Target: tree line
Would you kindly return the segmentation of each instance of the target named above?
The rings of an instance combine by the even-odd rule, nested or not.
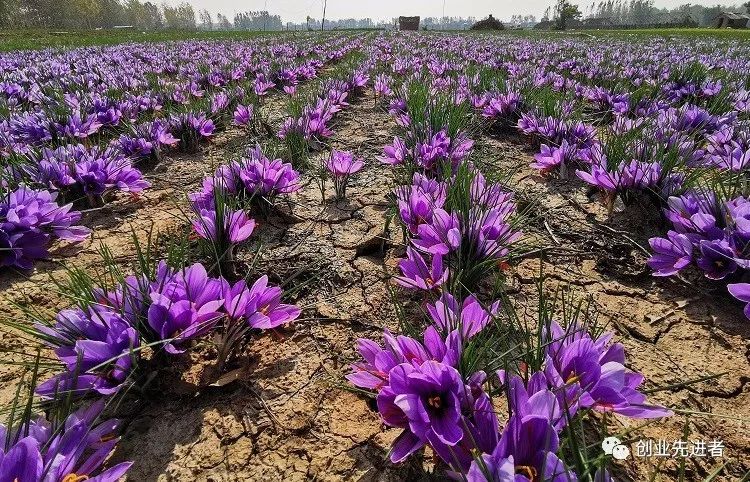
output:
[[[150,1],[125,0],[0,0],[0,26],[10,26],[26,28],[90,29],[99,28],[111,28],[117,26],[132,26],[139,29],[152,30],[165,28],[176,29],[195,29],[198,25],[194,8],[190,3],[184,2],[174,6],[166,4],[158,5]],[[202,10],[201,15],[210,14]]]
[[[322,20],[308,17],[305,23],[284,22],[280,16],[264,11],[249,11],[237,13],[231,21],[225,14],[213,15],[205,9],[196,12],[193,6],[185,1],[176,5],[137,0],[0,0],[0,27],[16,27],[58,29],[88,29],[127,26],[143,30],[171,29],[254,30],[320,30],[323,26]],[[654,7],[654,0],[599,0],[583,7],[583,11],[568,0],[558,0],[556,5],[548,8],[542,20],[564,26],[570,22],[581,18],[606,19],[614,25],[626,25],[630,26],[685,23],[708,27],[718,15],[724,11],[741,12],[750,9],[750,1],[741,6],[706,6],[686,4],[671,9]],[[433,29],[458,30],[468,29],[477,19],[473,17],[425,17],[421,21],[422,28]],[[325,29],[358,28],[388,28],[396,25],[397,19],[374,21],[370,18],[360,19],[325,20]],[[528,28],[537,22],[533,15],[514,15],[507,24]]]
[[[613,25],[630,26],[672,25],[695,26],[711,26],[716,18],[723,12],[750,12],[750,1],[740,5],[729,6],[725,5],[705,6],[687,3],[673,8],[656,8],[653,0],[601,0],[584,6],[583,11],[577,6],[566,0],[558,0],[556,4],[547,8],[541,21],[553,23],[559,28],[564,28],[572,21],[583,19],[605,20]]]

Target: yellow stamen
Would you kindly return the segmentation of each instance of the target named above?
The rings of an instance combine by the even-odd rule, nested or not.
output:
[[[67,475],[63,478],[61,482],[80,482],[88,480],[90,478],[86,475],[79,475],[71,473]]]
[[[535,467],[529,466],[515,466],[515,472],[522,475],[526,476],[531,482],[536,482],[538,473]]]
[[[577,382],[581,379],[580,378],[574,371],[566,381],[566,384],[572,384]]]

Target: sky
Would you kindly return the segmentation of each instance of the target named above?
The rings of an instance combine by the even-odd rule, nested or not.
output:
[[[389,20],[400,15],[419,15],[423,17],[439,17],[443,15],[443,6],[445,3],[445,15],[482,18],[491,13],[499,19],[507,19],[516,14],[533,14],[539,19],[547,7],[553,4],[555,0],[444,0],[359,0],[327,0],[326,18],[332,19],[355,18],[370,18],[374,20]],[[280,15],[283,21],[304,22],[308,15],[319,19],[322,15],[323,0],[187,0],[198,10],[206,8],[213,14],[222,13],[232,20],[235,12],[246,11],[268,10],[272,14]],[[716,5],[716,0],[655,0],[655,7],[673,7],[686,3],[701,5]],[[592,0],[573,0],[582,7],[590,5]],[[744,3],[739,0],[718,0],[720,4]],[[172,0],[167,3],[177,4],[181,0]]]

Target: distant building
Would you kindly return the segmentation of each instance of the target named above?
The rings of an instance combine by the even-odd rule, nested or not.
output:
[[[410,17],[400,16],[399,19],[399,30],[406,30],[415,31],[419,30],[420,20],[419,16]]]
[[[554,27],[554,23],[548,19],[544,19],[539,22],[533,26],[534,29],[541,30],[550,30]]]
[[[745,14],[729,12],[724,12],[715,18],[714,23],[714,28],[733,28],[737,29],[750,28],[750,14]]]
[[[471,30],[502,30],[505,28],[502,22],[496,19],[490,14],[488,18],[479,21],[475,23],[471,26]]]
[[[610,28],[614,26],[614,22],[610,18],[606,17],[590,17],[582,20],[582,24],[583,28],[593,29],[604,28]]]

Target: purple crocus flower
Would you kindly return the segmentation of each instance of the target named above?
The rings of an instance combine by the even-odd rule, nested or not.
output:
[[[57,324],[53,327],[36,326],[38,330],[49,338],[49,343],[56,347],[55,353],[65,366],[66,371],[39,385],[36,390],[39,395],[46,398],[54,397],[56,393],[70,393],[84,395],[91,391],[104,395],[114,394],[120,389],[129,376],[132,369],[132,353],[139,345],[139,338],[135,329],[118,313],[113,312],[107,307],[95,307],[86,312],[79,310],[64,310],[58,315]]]
[[[519,93],[508,92],[510,93],[499,94],[490,98],[483,107],[482,116],[493,119],[506,117],[516,112],[518,108],[521,99]]]
[[[516,482],[514,460],[512,456],[505,458],[491,454],[484,454],[480,456],[482,462],[476,461],[472,463],[466,475],[467,482]]]
[[[210,137],[214,132],[215,126],[212,120],[205,117],[202,113],[200,116],[195,116],[190,119],[192,126],[199,135],[205,138]]]
[[[578,480],[576,474],[567,468],[555,453],[559,447],[558,435],[546,417],[533,415],[524,417],[518,416],[511,417],[496,447],[491,454],[481,456],[482,462],[473,462],[466,479],[472,482],[494,482],[498,481],[527,482],[545,481],[556,482],[574,482]]]
[[[667,199],[667,207],[663,211],[665,216],[674,226],[676,231],[683,233],[694,232],[696,223],[693,220],[693,216],[697,214],[702,214],[706,215],[710,214],[711,209],[715,202],[712,195],[710,198],[695,192],[689,192],[680,196],[672,196]]]
[[[82,218],[80,212],[72,211],[72,204],[60,206],[55,202],[57,195],[47,191],[31,189],[25,186],[20,186],[17,190],[8,193],[6,197],[0,200],[0,228],[11,235],[20,232],[31,231],[41,233],[49,233],[68,241],[76,242],[86,239],[91,231],[86,227],[73,225]]]
[[[395,165],[399,165],[404,163],[408,154],[408,149],[403,140],[398,137],[394,137],[393,144],[390,146],[385,146],[383,149],[384,156],[380,158],[380,161],[386,164]]]
[[[220,226],[224,228],[222,236],[231,243],[240,243],[250,237],[256,225],[254,220],[248,217],[245,211],[241,210],[224,212],[224,219]],[[220,233],[217,232],[217,214],[215,210],[201,209],[199,213],[199,218],[192,221],[193,227],[199,237],[213,241],[217,241]]]
[[[211,101],[211,114],[218,114],[226,110],[229,105],[230,101],[228,95],[224,92],[219,92],[215,94]]]
[[[495,210],[505,218],[515,210],[515,205],[512,201],[513,197],[513,193],[505,190],[500,184],[494,183],[488,183],[480,171],[477,171],[474,175],[471,185],[470,192],[470,197],[475,206],[487,210]]]
[[[7,453],[0,449],[0,482],[27,482],[89,480],[100,482],[117,482],[127,471],[133,462],[124,462],[102,471],[101,467],[120,439],[113,436],[119,425],[118,420],[110,420],[98,423],[96,421],[104,407],[104,402],[100,400],[69,415],[58,431],[53,432],[51,424],[42,418],[32,421],[26,426],[29,435],[12,443]],[[8,442],[18,437],[18,433],[10,433],[0,424],[0,446],[5,447]]]
[[[326,162],[326,167],[331,174],[336,177],[345,177],[357,172],[364,167],[364,162],[354,158],[353,153],[342,151],[332,150],[331,155]]]
[[[457,249],[461,243],[461,236],[460,223],[456,214],[450,214],[442,209],[435,209],[433,213],[433,218],[430,223],[420,224],[418,228],[418,237],[412,240],[413,245],[421,250],[434,255],[445,255]]]
[[[697,266],[703,270],[706,277],[710,279],[719,280],[723,279],[734,272],[738,269],[738,265],[735,259],[736,255],[734,251],[727,241],[723,240],[704,240],[700,242],[699,248],[700,254],[696,261]]]
[[[500,305],[499,301],[494,302],[486,310],[474,295],[469,295],[461,304],[449,293],[445,292],[434,304],[427,304],[426,308],[435,326],[443,333],[448,333],[455,330],[459,332],[462,340],[466,340],[477,334],[486,326],[499,311]]]
[[[534,155],[535,162],[530,165],[530,167],[541,170],[544,174],[559,166],[562,169],[568,163],[575,159],[576,151],[575,147],[569,145],[567,141],[563,140],[559,147],[551,147],[545,144],[541,144],[541,153]]]
[[[45,148],[42,152],[42,157],[35,168],[29,168],[31,177],[36,181],[53,190],[61,190],[76,183],[73,170],[71,168],[71,162],[66,161],[67,153],[62,152],[62,147],[53,151]],[[62,154],[63,159],[58,159],[58,154]]]
[[[290,163],[285,163],[280,159],[270,160],[262,155],[258,146],[251,154],[251,159],[240,161],[239,177],[249,193],[270,197],[279,194],[291,193],[299,189],[299,174],[295,171]]]
[[[410,186],[402,186],[396,190],[396,196],[398,204],[399,213],[401,220],[407,227],[411,233],[416,235],[421,224],[432,222],[434,210],[444,206],[446,198],[446,188],[445,184],[434,180],[430,180],[416,172],[414,176],[414,184]]]
[[[197,263],[178,273],[158,291],[150,293],[151,303],[148,310],[148,323],[161,340],[166,341],[164,348],[168,353],[175,354],[185,351],[178,347],[191,339],[206,333],[221,319],[222,315],[219,310],[223,303],[222,295],[225,283],[222,279],[209,278],[202,264]]]
[[[233,115],[235,124],[242,126],[249,126],[253,118],[253,104],[246,106],[238,104],[235,110]]]
[[[225,289],[223,307],[230,317],[234,319],[244,318],[251,327],[257,329],[273,329],[293,321],[299,317],[301,310],[297,306],[281,303],[282,292],[281,288],[268,285],[268,277],[264,276],[258,279],[249,289],[244,280],[239,281],[229,288]]]
[[[448,136],[445,130],[440,130],[427,141],[418,145],[417,150],[418,155],[416,160],[419,166],[428,170],[435,168],[438,162],[448,157],[451,140]]]
[[[101,196],[107,188],[108,175],[106,171],[106,166],[103,159],[92,159],[90,160],[83,160],[75,165],[76,177],[80,183],[84,193],[88,195]]]
[[[383,388],[377,396],[378,409],[386,425],[405,429],[394,443],[391,454],[391,460],[395,463],[400,462],[431,440],[451,446],[457,445],[463,436],[463,431],[460,424],[462,419],[462,407],[467,401],[467,390],[458,371],[449,365],[434,361],[427,361],[419,365],[405,363],[395,366],[389,373],[389,385]]]
[[[750,320],[750,283],[738,283],[736,284],[728,284],[727,287],[729,292],[733,297],[742,302],[746,304],[744,311],[746,317]]]
[[[49,237],[42,233],[31,231],[12,232],[8,233],[0,227],[0,267],[16,267],[25,270],[31,269],[35,260],[47,258],[48,254]]]
[[[513,415],[523,418],[530,416],[537,416],[546,418],[555,428],[558,432],[564,428],[567,422],[569,414],[564,413],[555,393],[549,390],[545,373],[541,371],[534,372],[525,384],[521,377],[517,375],[508,376],[503,370],[497,372],[499,380],[506,386],[510,409]]]
[[[390,86],[392,82],[392,78],[391,78],[385,74],[380,74],[376,76],[374,84],[374,89],[377,96],[384,97],[389,97],[393,95],[393,91]]]
[[[671,276],[690,265],[693,259],[693,244],[687,236],[670,230],[667,234],[667,238],[653,238],[649,239],[649,243],[654,253],[647,262],[650,267],[654,270],[654,276]]]
[[[472,209],[469,214],[470,218],[469,227],[469,236],[476,244],[478,254],[488,258],[502,258],[509,253],[509,245],[517,241],[522,236],[521,232],[513,230],[511,225],[507,221],[514,208],[513,204],[509,203],[500,209]]]
[[[334,186],[336,193],[336,199],[344,199],[346,191],[350,175],[357,172],[364,168],[364,162],[358,159],[355,159],[352,153],[342,151],[332,150],[331,154],[325,165],[328,171],[333,177]]]
[[[454,173],[460,164],[470,153],[474,145],[474,141],[463,134],[459,134],[449,148],[449,157]]]
[[[428,291],[433,290],[439,287],[447,280],[449,272],[444,268],[441,255],[434,255],[429,266],[419,252],[410,247],[407,247],[407,258],[400,261],[398,265],[403,275],[395,278],[396,283],[408,289],[419,289]]]
[[[581,179],[591,185],[605,191],[616,191],[619,181],[615,173],[608,172],[606,168],[601,165],[593,164],[590,168],[590,172],[579,170],[576,171],[576,175]]]
[[[406,336],[393,336],[387,329],[384,333],[385,348],[381,348],[376,342],[368,339],[357,339],[357,348],[364,361],[352,365],[353,372],[345,377],[354,385],[363,389],[380,390],[388,384],[389,372],[399,364],[408,363],[419,365],[429,360],[433,360],[455,367],[460,357],[461,348],[456,332],[443,339],[436,329],[431,326],[425,330],[422,342]]]
[[[271,89],[275,87],[275,83],[271,82],[263,73],[259,73],[254,81],[253,87],[255,94],[261,97],[266,95]]]
[[[204,113],[194,113],[190,112],[172,116],[170,122],[171,132],[180,140],[182,148],[190,152],[196,152],[200,140],[209,138],[214,133],[215,125],[211,119],[208,119]]]
[[[153,138],[159,145],[164,146],[168,146],[173,147],[180,143],[179,139],[175,138],[170,131],[168,123],[165,121],[160,122],[156,119],[151,125],[151,134]]]
[[[625,358],[623,346],[619,342],[608,346],[613,334],[605,334],[594,340],[580,327],[570,327],[568,333],[554,321],[547,336],[548,345],[544,371],[551,386],[559,390],[559,396],[564,397],[560,405],[568,410],[571,415],[579,408],[592,408],[598,411],[616,413],[633,418],[655,418],[671,416],[672,412],[662,407],[645,404],[646,396],[636,390],[644,379],[643,375],[625,369]]]
[[[58,129],[66,136],[75,139],[84,139],[98,132],[102,125],[94,114],[83,118],[79,112],[75,112],[70,116],[65,124],[58,125]]]
[[[38,441],[29,436],[20,440],[11,447],[6,454],[0,449],[0,482],[36,482],[41,480],[43,468],[43,462],[39,447]]]

